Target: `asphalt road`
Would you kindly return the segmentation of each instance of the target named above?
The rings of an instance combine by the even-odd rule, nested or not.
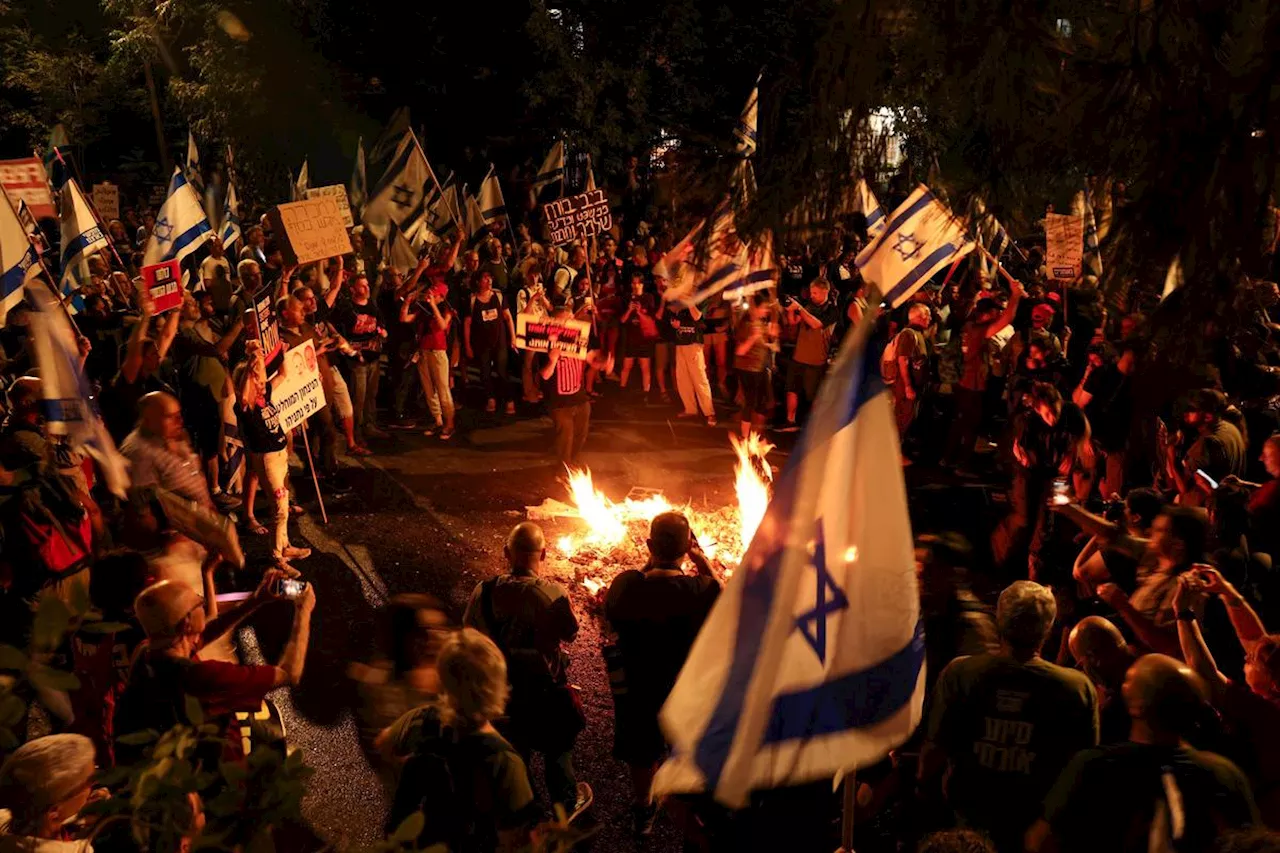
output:
[[[484,414],[472,408],[459,413],[460,432],[447,444],[413,431],[393,431],[388,439],[371,443],[377,454],[343,471],[354,490],[348,497],[327,501],[328,523],[323,522],[307,480],[295,478],[298,496],[307,509],[292,533],[316,550],[300,567],[316,588],[318,602],[304,678],[297,690],[273,694],[287,725],[290,746],[302,749],[315,773],[304,808],[309,831],[326,844],[361,846],[380,839],[386,806],[382,785],[362,747],[356,725],[354,683],[346,676],[349,663],[369,659],[374,643],[377,610],[390,596],[407,592],[428,593],[447,603],[457,620],[475,583],[503,570],[501,548],[510,527],[524,518],[524,509],[549,497],[564,498],[563,470],[545,455],[551,423],[532,411],[512,417]],[[596,486],[618,500],[633,486],[659,487],[673,501],[732,502],[733,454],[726,429],[674,420],[678,406],[648,406],[616,391],[595,409],[584,459],[596,476]],[[661,823],[654,837],[639,844],[629,832],[629,789],[625,767],[612,758],[612,705],[600,650],[600,631],[584,589],[569,584],[583,629],[570,649],[572,682],[581,686],[589,724],[574,752],[578,775],[595,789],[591,821],[599,826],[594,850],[679,850],[674,829]],[[243,655],[273,657],[281,646],[288,618],[265,616],[240,637]],[[545,522],[550,541],[576,520]],[[780,465],[786,452],[776,449],[769,459]]]

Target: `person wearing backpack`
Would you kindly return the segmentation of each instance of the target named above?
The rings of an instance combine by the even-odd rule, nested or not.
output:
[[[893,392],[893,407],[900,440],[905,438],[919,411],[921,398],[931,377],[932,352],[930,343],[925,334],[931,323],[932,315],[929,306],[922,303],[912,303],[908,310],[908,325],[900,331],[886,348],[881,360],[882,376]]]
[[[442,693],[439,700],[408,712],[389,728],[382,739],[391,754],[404,760],[404,767],[388,814],[387,832],[394,832],[407,818],[420,811],[425,821],[416,841],[420,848],[441,844],[452,853],[487,853],[520,850],[529,843],[531,828],[538,816],[524,761],[514,747],[496,731],[492,721],[502,715],[508,699],[507,668],[503,655],[493,641],[477,630],[465,628],[449,636],[442,645],[437,662]]]
[[[568,685],[565,656],[560,644],[574,641],[579,628],[568,594],[560,584],[538,576],[547,551],[542,528],[529,521],[513,527],[503,551],[511,572],[482,582],[475,587],[464,614],[463,625],[479,630],[495,641],[506,661],[512,693],[508,708],[508,721],[502,730],[527,765],[533,751],[543,754],[546,787],[553,801],[562,804],[569,813],[575,812],[579,793],[571,757],[575,740],[585,723],[573,686]]]

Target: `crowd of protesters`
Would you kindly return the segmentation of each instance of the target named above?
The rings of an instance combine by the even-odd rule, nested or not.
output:
[[[867,315],[869,294],[853,260],[867,235],[860,221],[826,247],[784,247],[776,287],[693,303],[667,299],[661,259],[679,237],[670,221],[631,221],[584,244],[542,245],[528,229],[431,242],[408,270],[386,264],[375,239],[356,228],[350,254],[292,269],[265,218],[230,248],[210,239],[179,308],[162,314],[133,281],[153,216],[131,210],[108,226],[115,252],[93,257],[77,324],[82,365],[107,428],[131,466],[127,499],[108,496],[93,466],[44,429],[40,375],[21,304],[1,331],[6,418],[0,431],[1,641],[30,648],[38,601],[53,596],[78,615],[90,606],[109,630],[75,630],[40,662],[73,671],[79,682],[62,697],[35,690],[45,720],[14,722],[14,731],[54,731],[17,747],[0,769],[8,835],[43,851],[89,830],[76,814],[112,793],[94,788],[95,771],[145,760],[149,746],[135,736],[189,722],[189,696],[225,735],[200,760],[235,763],[257,744],[230,720],[268,708],[269,691],[301,680],[316,594],[305,582],[308,551],[290,536],[299,508],[291,459],[331,494],[347,490],[340,457],[386,452],[388,429],[417,430],[443,444],[476,425],[547,414],[547,455],[577,463],[588,440],[592,402],[605,394],[713,426],[730,411],[741,433],[800,430],[843,332]],[[979,850],[1276,850],[1267,828],[1280,829],[1280,754],[1270,752],[1280,721],[1280,640],[1266,631],[1280,616],[1271,563],[1280,516],[1280,434],[1272,376],[1280,357],[1277,285],[1244,279],[1237,289],[1239,323],[1200,328],[1216,355],[1174,395],[1147,394],[1137,383],[1161,360],[1140,294],[1118,313],[1089,282],[1048,281],[1036,252],[986,277],[967,261],[876,322],[878,373],[890,392],[910,479],[1008,496],[1002,514],[965,524],[927,522],[916,552],[928,658],[926,713],[915,739],[858,778],[857,800],[866,849]],[[541,574],[547,543],[536,524],[518,525],[502,550],[509,570],[476,586],[456,627],[439,601],[403,595],[388,604],[381,655],[352,669],[391,806],[388,830],[421,811],[420,841],[462,850],[521,849],[556,805],[578,815],[593,797],[573,765],[574,744],[587,722],[563,650],[579,633],[579,616],[566,589]],[[646,565],[624,567],[598,602],[608,641],[602,652],[614,691],[614,756],[627,766],[633,791],[631,827],[642,844],[666,813],[693,849],[715,849],[733,836],[732,819],[701,798],[650,803],[652,775],[668,751],[657,715],[720,588],[682,514],[653,519]],[[284,431],[273,395],[288,366],[265,351],[245,314],[267,294],[286,349],[313,342],[326,405],[301,428]],[[516,348],[517,316],[584,320],[592,330],[586,359]],[[258,613],[293,626],[276,663],[243,665],[230,638],[237,625]],[[223,611],[217,586],[243,572],[242,536],[263,537],[270,556],[252,594]],[[195,797],[180,835],[198,837],[204,820]],[[94,844],[128,850],[136,841],[104,834]],[[529,769],[541,762],[544,802]]]

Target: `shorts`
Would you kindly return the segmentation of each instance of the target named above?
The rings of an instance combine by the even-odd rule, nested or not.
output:
[[[727,332],[704,332],[703,339],[704,346],[722,346],[726,344],[727,340]]]
[[[799,394],[802,390],[806,399],[814,400],[826,369],[826,365],[813,365],[803,364],[792,360],[788,363],[785,381],[785,392]]]
[[[334,408],[334,416],[340,420],[351,419],[355,413],[347,385],[341,373],[336,369],[332,371],[333,381],[329,396],[329,404]]]
[[[636,329],[629,327],[622,332],[622,358],[634,358],[649,359],[653,358],[656,340],[646,338]]]

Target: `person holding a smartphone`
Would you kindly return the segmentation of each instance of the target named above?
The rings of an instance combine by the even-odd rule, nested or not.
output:
[[[1224,394],[1214,389],[1200,389],[1189,396],[1183,418],[1184,426],[1193,433],[1190,446],[1181,460],[1176,459],[1176,446],[1170,444],[1166,456],[1167,471],[1178,493],[1178,504],[1190,506],[1206,506],[1214,488],[1210,483],[1220,483],[1229,475],[1242,476],[1245,471],[1247,448],[1243,437],[1237,427],[1223,419],[1229,404]]]

